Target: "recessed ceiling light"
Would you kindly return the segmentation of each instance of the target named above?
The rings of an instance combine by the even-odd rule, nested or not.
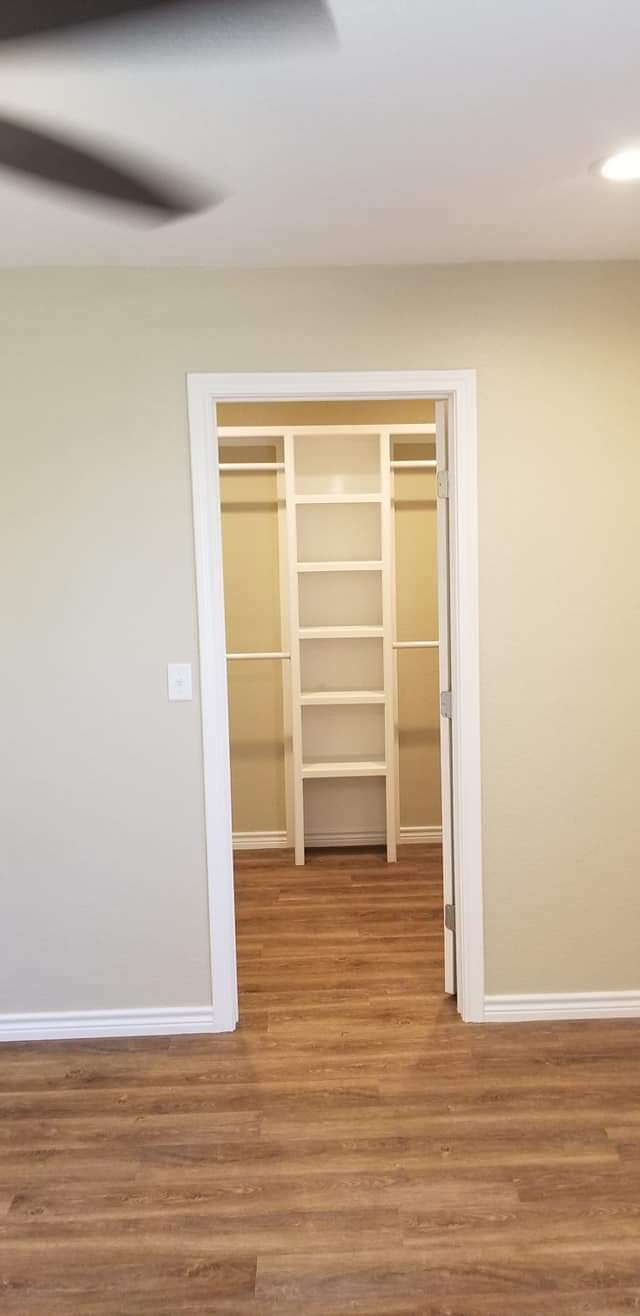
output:
[[[609,181],[640,181],[640,147],[623,150],[607,158],[598,166],[600,174]]]

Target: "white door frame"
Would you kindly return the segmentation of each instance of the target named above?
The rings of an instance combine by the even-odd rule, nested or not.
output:
[[[459,1012],[465,1021],[482,1021],[484,1010],[484,943],[482,869],[479,646],[476,376],[473,370],[434,371],[257,373],[197,373],[187,375],[199,643],[205,818],[214,1031],[233,1031],[238,1020],[226,655],[216,418],[217,402],[409,399],[446,399],[449,405],[451,652],[453,699],[453,796],[456,914],[457,995]]]

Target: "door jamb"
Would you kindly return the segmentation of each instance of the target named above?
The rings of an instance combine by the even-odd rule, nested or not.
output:
[[[457,991],[458,1009],[464,1021],[481,1021],[484,1016],[484,946],[481,812],[476,375],[474,370],[435,371],[256,373],[194,373],[187,376],[200,669],[200,687],[212,996],[215,1032],[233,1031],[238,1019],[227,684],[219,481],[216,457],[216,406],[217,402],[409,399],[445,399],[449,405],[451,656],[453,699],[453,831],[455,867]]]

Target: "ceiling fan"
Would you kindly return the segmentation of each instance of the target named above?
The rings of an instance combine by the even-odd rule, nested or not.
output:
[[[240,35],[250,37],[252,25],[272,26],[274,39],[288,29],[300,27],[300,36],[333,36],[333,24],[324,0],[0,0],[0,42],[13,44],[41,38],[51,39],[88,32],[105,40],[125,23],[137,26],[142,22],[158,28],[177,17],[189,24],[189,18],[203,11],[226,29],[240,29]],[[222,198],[203,197],[195,188],[171,175],[160,178],[147,170],[64,136],[37,128],[16,119],[0,115],[0,167],[104,200],[119,202],[166,219],[188,215]]]

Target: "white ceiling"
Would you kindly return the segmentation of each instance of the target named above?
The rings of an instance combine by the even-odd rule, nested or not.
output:
[[[201,184],[227,192],[222,206],[197,216],[154,229],[116,208],[95,208],[77,197],[0,173],[0,263],[7,265],[150,265],[259,266],[543,259],[640,258],[640,184],[608,185],[588,171],[592,163],[619,146],[640,140],[640,3],[631,0],[330,0],[340,41],[337,47],[254,56],[246,43],[222,44],[204,30],[190,46],[176,40],[150,53],[133,42],[107,53],[66,47],[5,47],[0,54],[0,110],[136,152],[155,164],[175,166]]]

